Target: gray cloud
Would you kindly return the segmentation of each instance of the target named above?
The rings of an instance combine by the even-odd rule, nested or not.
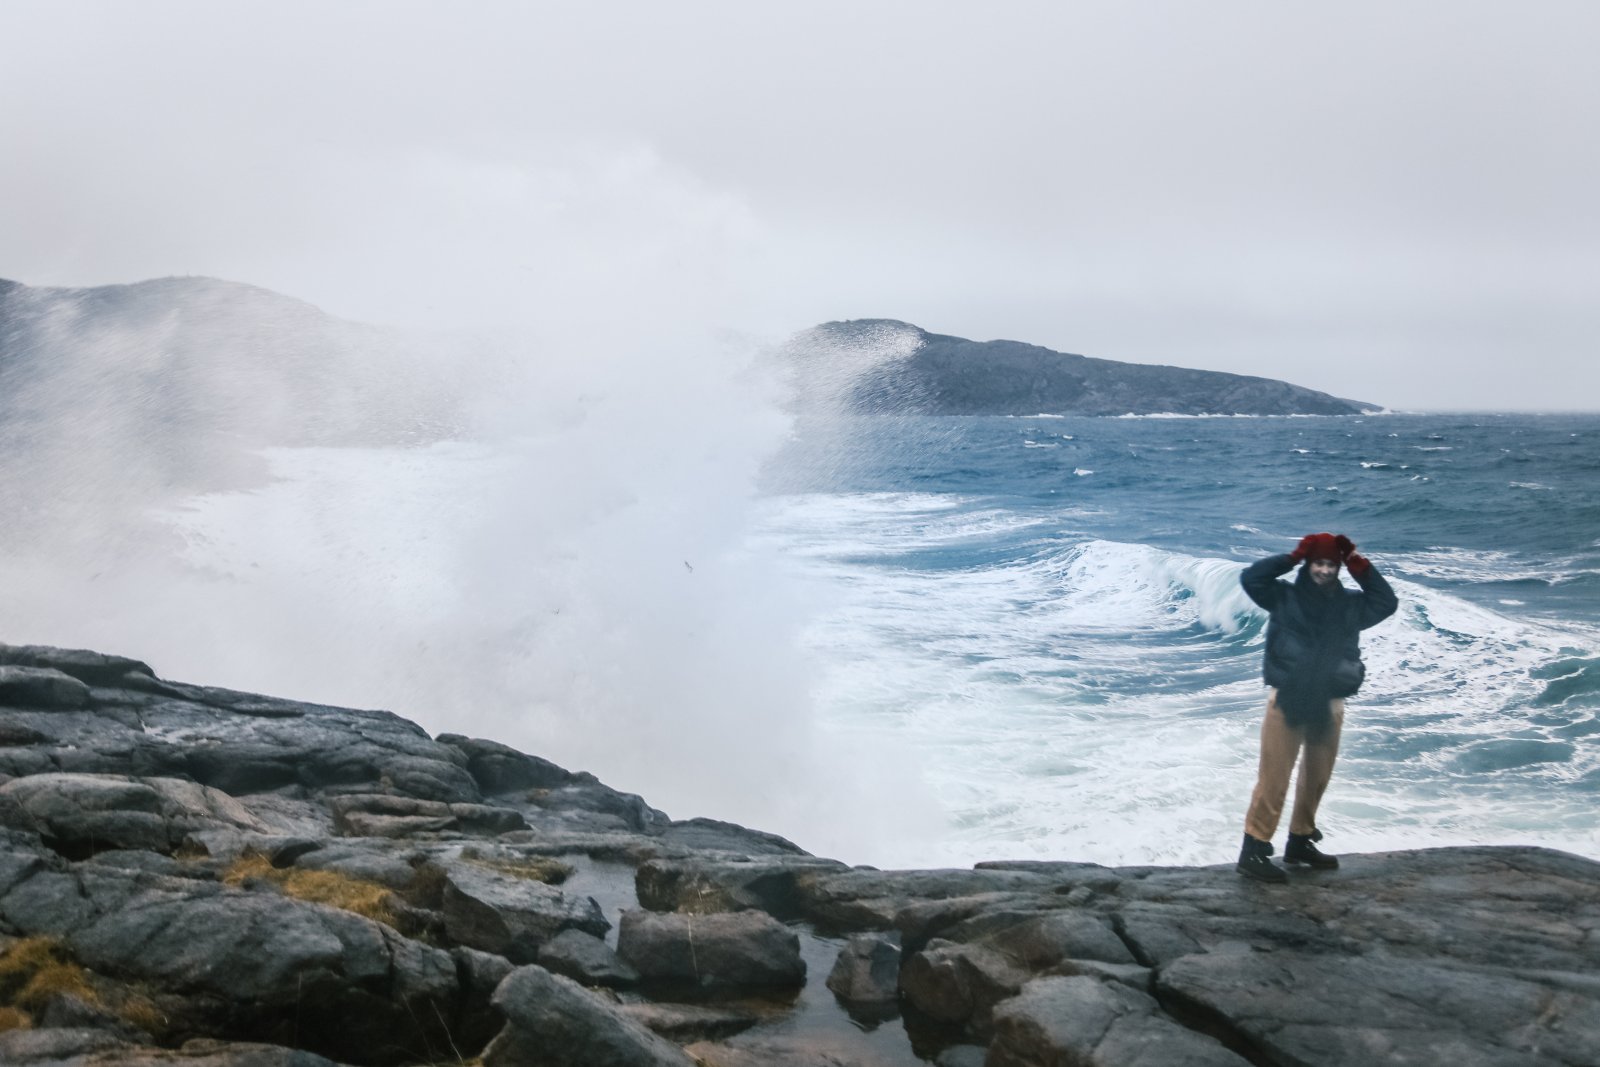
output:
[[[311,4],[275,3],[10,4],[0,11],[0,138],[0,274],[34,284],[96,284],[173,273],[214,274],[273,287],[354,317],[435,324],[675,314],[774,336],[835,316],[892,316],[979,339],[1003,335],[1097,356],[1265,374],[1409,408],[1594,408],[1600,404],[1594,277],[1600,276],[1597,30],[1600,11],[1585,3],[1352,3],[1334,9],[1273,3],[997,4],[875,3]]]

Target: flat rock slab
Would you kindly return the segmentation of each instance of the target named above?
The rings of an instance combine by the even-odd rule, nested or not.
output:
[[[1029,982],[1019,995],[998,1006],[993,1017],[995,1034],[986,1061],[987,1067],[1054,1067],[1058,1065],[1087,1065],[1091,1067],[1250,1067],[1250,1062],[1212,1038],[1177,1024],[1162,1012],[1153,998],[1122,985],[1085,977],[1046,977]],[[1378,1062],[1365,1060],[1346,1060],[1346,1064]]]
[[[797,933],[760,911],[703,915],[659,914],[638,910],[624,911],[619,933],[618,954],[639,972],[644,982],[683,986],[700,990],[792,988],[803,985],[806,972]]]
[[[854,870],[839,872],[822,869],[797,874],[796,883],[804,916],[829,929],[844,932],[860,932],[893,928],[897,915],[912,905],[995,894],[1051,893],[1059,884],[1050,876],[1029,871],[936,870],[900,871]]]
[[[1330,1065],[1365,1063],[1447,1063],[1457,1067],[1593,1064],[1600,1055],[1600,978],[1573,976],[1587,991],[1552,989],[1548,982],[1396,959],[1332,958],[1292,953],[1250,951],[1189,956],[1160,971],[1159,991],[1219,1019],[1273,1062]]]
[[[330,804],[335,832],[345,836],[368,837],[401,837],[450,831],[491,836],[527,828],[528,824],[521,813],[513,809],[474,803],[451,803],[385,794],[356,794],[332,798]]]

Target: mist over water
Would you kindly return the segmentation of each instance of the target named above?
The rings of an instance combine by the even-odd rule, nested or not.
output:
[[[571,231],[540,262],[607,235],[607,254],[571,257],[568,271],[526,307],[452,330],[372,330],[330,320],[305,305],[225,285],[215,301],[207,279],[159,284],[187,294],[164,316],[127,311],[146,292],[31,292],[42,316],[5,363],[0,486],[0,640],[92,648],[145,658],[163,676],[335,704],[393,709],[428,728],[493,738],[636,792],[675,817],[716,816],[788,835],[813,851],[852,857],[927,821],[917,776],[897,755],[858,745],[843,749],[819,728],[800,631],[818,608],[817,595],[749,537],[759,475],[794,429],[786,373],[765,342],[712,330],[726,299],[715,290],[727,213],[713,197],[684,212],[697,193],[637,162],[603,167],[598,185],[556,182]]]

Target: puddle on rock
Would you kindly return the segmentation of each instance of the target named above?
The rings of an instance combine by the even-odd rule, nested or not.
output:
[[[805,985],[797,992],[771,997],[718,998],[680,1003],[720,1003],[739,1007],[761,1016],[764,1020],[726,1040],[730,1045],[759,1044],[767,1041],[812,1049],[862,1067],[922,1067],[951,1042],[953,1036],[934,1027],[920,1028],[892,1007],[874,1017],[858,1012],[853,1016],[825,985],[845,940],[817,935],[808,924],[796,922],[788,924],[797,934],[807,971]],[[622,910],[638,908],[633,868],[625,864],[600,861],[581,855],[564,855],[559,858],[573,866],[574,872],[560,887],[564,893],[594,898],[611,925],[605,941],[615,949]],[[673,1002],[631,992],[622,996],[625,1001]]]

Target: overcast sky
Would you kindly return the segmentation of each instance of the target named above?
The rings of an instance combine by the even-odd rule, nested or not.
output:
[[[266,285],[354,319],[437,326],[672,316],[772,338],[833,317],[891,317],[974,339],[1011,338],[1101,357],[1266,375],[1406,409],[1600,409],[1600,61],[1600,5],[1588,2],[1105,3],[785,2],[475,3],[3,3],[0,12],[0,275],[34,285],[95,285],[192,272]]]

